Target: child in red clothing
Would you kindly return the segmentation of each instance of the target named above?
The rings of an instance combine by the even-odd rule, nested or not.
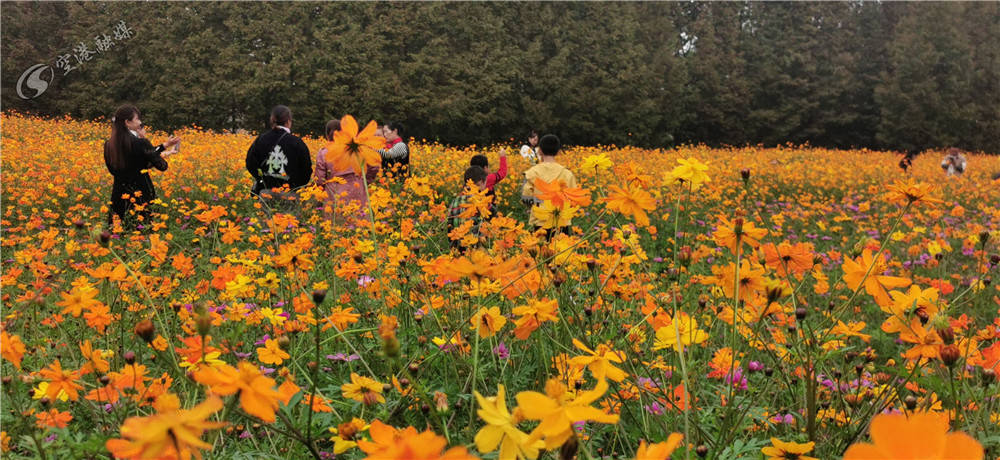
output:
[[[486,180],[485,188],[488,189],[491,196],[495,196],[495,188],[496,184],[507,176],[508,171],[506,149],[502,148],[499,154],[499,169],[495,172],[489,172],[489,164],[486,155],[474,155],[470,161],[470,166],[479,166],[488,173]]]

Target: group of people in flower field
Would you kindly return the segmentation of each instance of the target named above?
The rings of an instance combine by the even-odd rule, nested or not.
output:
[[[403,138],[404,128],[400,122],[379,123],[372,121],[362,130],[352,116],[327,121],[324,138],[329,144],[316,153],[315,168],[307,144],[292,132],[293,116],[288,106],[280,105],[273,108],[270,115],[271,129],[259,135],[247,150],[245,166],[253,181],[250,193],[270,209],[290,211],[301,205],[300,193],[309,186],[321,187],[327,196],[323,208],[328,215],[349,218],[367,215],[368,198],[367,185],[381,173],[388,178],[401,179],[409,176],[410,150]],[[128,229],[151,215],[149,204],[156,199],[156,192],[148,170],[167,171],[167,158],[179,151],[180,137],[172,137],[156,147],[147,139],[140,112],[134,105],[123,105],[115,112],[110,139],[105,143],[104,154],[106,166],[114,179],[108,220],[109,226],[116,214]],[[552,134],[542,136],[531,130],[519,154],[533,165],[525,172],[521,198],[529,210],[529,223],[538,229],[567,231],[574,207],[556,208],[560,202],[545,199],[578,187],[574,174],[556,161],[561,145],[559,138]],[[469,237],[453,239],[453,245],[461,250],[477,238],[479,222],[496,214],[495,186],[509,175],[506,149],[500,149],[498,169],[491,171],[488,158],[480,154],[472,157],[463,175],[466,187],[452,202],[449,214],[449,230]]]
[[[799,197],[805,210],[756,219],[739,206],[706,204],[736,196],[766,215],[769,195],[754,189],[750,171],[791,155],[754,149],[717,177],[696,157],[645,156],[646,164],[613,165],[603,151],[575,163],[556,135],[531,132],[517,160],[517,200],[527,209],[527,231],[516,229],[518,244],[485,248],[479,236],[514,220],[496,216],[498,186],[512,174],[505,148],[497,159],[454,148],[437,163],[462,181],[460,192],[433,210],[409,193],[425,171],[412,170],[403,126],[395,122],[360,125],[351,115],[325,123],[325,147],[313,152],[293,131],[292,111],[280,105],[271,111],[271,128],[255,138],[246,153],[247,180],[238,163],[249,138],[203,133],[184,134],[189,145],[229,145],[227,169],[175,161],[174,174],[215,191],[247,184],[245,201],[274,212],[273,223],[306,208],[310,223],[289,227],[270,249],[256,234],[195,246],[213,225],[195,214],[223,194],[181,196],[175,208],[207,225],[170,235],[170,249],[156,233],[110,242],[104,233],[93,242],[80,219],[58,245],[32,235],[74,218],[72,211],[34,222],[36,211],[24,214],[4,291],[16,305],[0,329],[0,356],[20,373],[4,378],[7,431],[0,432],[0,451],[26,456],[55,439],[67,444],[96,439],[115,458],[231,458],[238,454],[295,458],[450,459],[497,458],[775,459],[882,458],[983,459],[997,453],[996,371],[1000,371],[1000,322],[992,312],[989,271],[1000,266],[992,191],[979,211],[954,206],[949,219],[926,183],[896,182],[880,202],[860,192],[809,201]],[[134,228],[149,216],[156,191],[149,170],[165,171],[182,140],[172,136],[158,146],[148,140],[136,107],[123,105],[116,113],[103,156],[114,180],[109,218]],[[316,222],[355,225],[384,220],[379,201],[387,186],[400,191],[396,214],[445,224],[453,249],[404,244],[392,227],[373,243],[362,230],[342,239],[343,252],[312,243]],[[819,160],[840,172],[818,178],[834,190],[858,190],[874,181],[836,184],[859,172],[842,151],[828,151]],[[594,197],[561,162],[572,166],[584,183],[608,168],[620,179],[619,171],[664,170],[664,179],[610,181]],[[891,255],[942,254],[941,245],[960,237],[967,254],[939,257],[920,271],[902,270]],[[795,241],[816,224],[845,223],[843,244]],[[855,242],[867,229],[890,227],[854,204],[901,209],[889,231]],[[924,229],[895,229],[940,220],[942,237],[923,241]],[[117,250],[148,245],[149,262],[121,259]],[[564,236],[574,217],[578,226],[590,216],[599,231]],[[960,151],[941,166],[955,177],[967,169]],[[586,247],[560,266],[553,254],[575,243]],[[36,145],[15,139],[10,150],[31,159]],[[640,240],[663,234],[662,222],[673,222],[672,242]],[[656,208],[677,193],[670,221]],[[577,215],[593,201],[607,206],[588,216]],[[936,162],[919,165],[918,173],[940,174]],[[106,199],[92,195],[80,207],[92,210]],[[28,192],[45,189],[13,173]],[[912,246],[899,250],[885,245],[912,237]],[[897,173],[891,160],[870,170]],[[788,187],[779,199],[813,190]],[[968,281],[958,293],[946,278]],[[278,272],[297,288],[288,295]],[[637,156],[632,148],[617,151],[623,159]],[[80,344],[60,344],[54,332]],[[948,270],[935,262],[967,264]],[[51,316],[35,322],[35,310]],[[25,170],[33,163],[10,162]]]

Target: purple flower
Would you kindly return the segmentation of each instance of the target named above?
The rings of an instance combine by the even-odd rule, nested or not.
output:
[[[330,360],[335,361],[349,362],[360,359],[360,356],[356,354],[346,355],[343,353],[338,353],[334,355],[326,355],[326,358]]]
[[[664,259],[661,257],[655,257],[653,258],[654,262],[660,263],[663,262]]]
[[[748,390],[747,380],[743,373],[742,368],[736,368],[732,374],[726,376],[725,383],[732,385],[740,390]]]
[[[763,370],[764,368],[763,364],[759,362],[755,361],[752,361],[748,363],[748,369],[753,372],[757,372]]]
[[[645,406],[645,410],[649,413],[655,415],[663,415],[665,411],[665,408],[657,402],[653,401],[652,404]]]
[[[776,415],[770,419],[774,424],[781,424],[792,425],[796,422],[794,418],[791,414],[787,414],[783,415]]]
[[[493,349],[493,353],[501,359],[506,360],[509,358],[510,354],[509,350],[503,342],[501,342]]]
[[[265,334],[262,338],[254,343],[256,345],[261,345],[261,346],[265,345],[266,341],[270,339],[270,338],[269,334]]]
[[[359,286],[364,287],[374,281],[374,278],[366,275],[363,275],[359,277],[357,282]]]

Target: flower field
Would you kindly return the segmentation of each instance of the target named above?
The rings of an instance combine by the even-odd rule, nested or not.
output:
[[[250,197],[244,158],[253,136],[186,129],[166,172],[152,172],[158,195],[157,212],[136,233],[105,225],[111,182],[101,155],[108,125],[67,119],[45,120],[7,112],[2,119],[2,458],[348,458],[398,459],[531,458],[751,459],[1000,458],[1000,289],[1000,180],[1000,156],[971,155],[965,176],[945,178],[937,151],[918,156],[905,175],[893,153],[801,147],[648,150],[613,146],[568,148],[557,159],[575,173],[581,188],[547,187],[538,213],[550,228],[572,218],[570,234],[531,233],[519,195],[527,161],[514,154],[509,177],[497,185],[498,215],[483,223],[478,236],[465,226],[449,231],[446,220],[471,155],[484,152],[495,166],[498,149],[411,142],[413,176],[403,182],[379,178],[369,189],[372,215],[355,221],[322,212],[323,191],[308,192],[301,210],[273,214]],[[462,254],[451,249],[450,239],[476,246]],[[314,156],[326,141],[305,138]],[[152,130],[154,145],[167,136]]]

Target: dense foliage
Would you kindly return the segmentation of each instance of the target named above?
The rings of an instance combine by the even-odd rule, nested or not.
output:
[[[349,113],[404,121],[413,136],[457,145],[484,144],[524,136],[529,128],[560,134],[568,144],[608,144],[658,147],[687,143],[772,146],[793,142],[833,148],[861,147],[915,151],[954,145],[971,151],[1000,152],[1000,6],[997,2],[909,3],[854,1],[850,2],[620,3],[236,3],[232,2],[8,3],[3,7],[3,106],[8,109],[87,118],[108,117],[119,102],[134,101],[162,128],[196,125],[213,129],[260,129],[269,107],[282,102],[293,108],[298,129],[318,134],[327,119]],[[95,36],[108,32],[124,20],[135,36],[83,62],[66,76],[60,69],[46,93],[25,102],[13,90],[22,72],[38,62],[51,64],[62,55],[75,65],[78,44],[93,45]]]

